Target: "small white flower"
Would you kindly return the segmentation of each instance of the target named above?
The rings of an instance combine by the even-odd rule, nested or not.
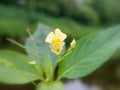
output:
[[[60,54],[63,49],[64,44],[65,44],[64,40],[66,39],[67,35],[60,31],[61,30],[57,28],[56,27],[55,32],[50,32],[45,40],[45,42],[50,43],[50,47],[52,52],[58,55]]]

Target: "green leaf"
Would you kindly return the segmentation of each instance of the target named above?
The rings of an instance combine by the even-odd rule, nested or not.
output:
[[[10,51],[4,50],[5,51],[0,51],[0,82],[11,84],[22,84],[32,82],[35,80],[39,79],[39,77],[36,73],[33,67],[28,64],[28,62],[32,61],[31,60],[30,58],[26,56],[14,51]]]
[[[59,69],[59,75],[58,79],[60,79],[64,77],[71,79],[77,78],[85,76],[89,74],[99,67],[111,57],[120,45],[120,26],[117,26],[112,28],[101,32],[95,33],[91,35],[85,37],[81,39],[77,42],[77,45],[75,49],[72,53],[67,56],[66,56],[64,60],[60,62]]]
[[[41,24],[39,24],[36,32],[30,37],[26,40],[26,44],[27,50],[28,55],[35,60],[40,61],[38,62],[43,63],[44,58],[47,56],[52,60],[53,60],[53,63],[55,61],[57,57],[56,56],[56,55],[52,53],[50,49],[49,44],[45,42],[45,40],[48,34],[52,29],[49,27],[45,25]]]

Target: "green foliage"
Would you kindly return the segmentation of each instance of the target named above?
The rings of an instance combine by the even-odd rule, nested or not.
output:
[[[77,39],[81,37],[89,34],[92,33],[96,32],[101,30],[101,27],[86,26],[82,25],[81,25],[73,20],[66,18],[53,18],[44,14],[41,13],[40,15],[41,17],[40,16],[39,21],[41,21],[43,23],[48,25],[52,27],[58,27],[59,28],[64,32],[72,37]],[[66,24],[67,22],[67,26]]]
[[[15,36],[19,37],[25,35],[25,28],[27,28],[28,24],[27,22],[26,15],[25,11],[21,9],[16,7],[14,7],[10,6],[12,7],[0,5],[0,14],[1,12],[0,17],[0,36],[4,36],[17,37]]]
[[[0,36],[4,36],[17,37],[15,36],[19,37],[23,35],[25,35],[25,29],[27,26],[27,24],[25,20],[17,19],[0,19]]]
[[[107,19],[107,23],[113,24],[120,23],[120,17],[119,19],[120,13],[120,9],[119,11],[120,5],[119,6],[120,0],[114,0],[114,2],[111,0],[106,0],[104,1],[105,5],[105,18]]]
[[[120,5],[119,6],[120,0],[113,0],[115,1],[111,0],[91,0],[94,2],[91,3],[92,7],[96,10],[97,14],[98,12],[101,18],[102,24],[118,24],[120,21],[120,17],[119,19],[120,13],[120,9],[119,11]]]
[[[114,3],[113,0],[82,0],[84,1],[76,0],[50,0],[28,0],[26,6],[25,6],[26,11],[21,9],[20,9],[17,7],[13,7],[10,9],[9,6],[6,6],[6,8],[3,8],[1,4],[0,6],[0,10],[1,14],[0,17],[4,14],[5,15],[3,16],[10,17],[14,17],[15,15],[15,19],[17,17],[21,18],[22,17],[26,18],[26,12],[27,10],[27,14],[29,11],[33,12],[37,11],[39,12],[43,12],[47,14],[47,15],[58,16],[66,16],[75,20],[76,22],[79,19],[79,22],[84,23],[85,21],[89,21],[85,24],[91,24],[91,23],[96,25],[97,24],[101,24],[98,22],[101,22],[103,24],[115,24],[120,22],[119,15],[120,17],[120,9],[119,11],[120,5],[119,6],[120,1],[118,0],[114,0]],[[79,7],[82,7],[80,11],[79,8]],[[82,20],[78,18],[80,18],[84,17],[83,18]],[[9,10],[7,10],[8,8]],[[49,6],[46,6],[47,5]],[[15,9],[16,8],[18,9]]]
[[[85,37],[79,40],[75,49],[71,54],[65,57],[63,61],[60,62],[59,69],[59,78],[61,78],[65,77],[70,79],[77,78],[85,76],[89,74],[99,67],[111,57],[120,45],[120,26],[116,26],[118,27],[114,27],[108,30],[97,33],[95,33],[91,35]]]
[[[80,6],[79,13],[79,17],[77,17],[79,21],[80,20],[82,23],[94,25],[99,25],[100,21],[98,13],[92,8],[89,6],[82,6],[81,8]]]
[[[58,16],[62,15],[63,16],[67,16],[71,18],[75,18],[73,19],[77,21],[79,20],[79,22],[87,24],[96,24],[94,25],[98,24],[99,26],[100,22],[102,24],[115,24],[120,22],[119,15],[120,17],[120,9],[119,11],[120,5],[119,6],[120,1],[118,0],[114,0],[114,3],[113,0],[82,0],[84,1],[76,0],[78,1],[72,0],[56,0],[58,1],[54,0],[50,1],[48,0],[44,1],[46,0],[40,0],[37,4],[36,8],[40,8],[39,9],[40,12],[41,10],[46,13],[49,14]],[[49,5],[47,8],[46,5]],[[81,8],[79,11],[79,7]],[[87,21],[87,23],[84,22]]]
[[[30,28],[32,32],[33,30],[34,32],[35,27],[37,22],[40,21],[40,22],[48,25],[52,27],[58,27],[58,25],[60,29],[66,33],[74,38],[78,38],[85,35],[92,33],[96,31],[98,31],[102,28],[101,27],[85,26],[78,23],[71,19],[67,18],[62,18],[64,17],[59,18],[55,18],[51,16],[41,13],[31,13],[25,12],[25,10],[18,8],[8,6],[10,7],[8,7],[1,5],[0,8],[0,13],[1,11],[0,18],[0,36],[4,36],[17,37],[22,37],[20,36],[24,37],[26,34],[26,28]],[[67,22],[67,26],[66,24]]]
[[[14,51],[10,51],[4,50],[5,51],[0,51],[0,82],[11,84],[23,84],[27,83],[32,82],[35,80],[39,79],[39,77],[36,73],[34,68],[29,65],[28,62],[32,61],[31,60],[30,58],[26,56]]]
[[[19,19],[17,18],[21,19],[25,19],[26,18],[26,14],[25,10],[19,8],[14,6],[6,6],[8,5],[5,6],[0,4],[0,11],[1,15],[0,13],[0,18],[4,18],[8,19],[12,18]]]
[[[51,15],[55,16],[59,16],[60,12],[58,5],[54,2],[49,2],[49,7],[50,8],[46,7],[46,2],[45,5],[44,10],[45,12],[50,14]]]

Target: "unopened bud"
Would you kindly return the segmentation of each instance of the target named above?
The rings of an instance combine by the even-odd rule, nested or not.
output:
[[[76,43],[75,39],[73,39],[70,45],[70,49],[74,49],[76,45]]]
[[[32,61],[28,63],[31,65],[35,65],[36,63],[36,61]]]

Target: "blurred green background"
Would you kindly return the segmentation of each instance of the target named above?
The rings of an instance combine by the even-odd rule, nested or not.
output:
[[[25,53],[25,51],[17,46],[7,41],[6,38],[11,38],[23,44],[24,44],[25,40],[28,36],[26,32],[27,27],[28,28],[33,32],[35,31],[38,22],[45,24],[52,27],[53,28],[60,28],[63,32],[67,33],[69,37],[66,41],[67,42],[71,42],[72,38],[78,39],[82,37],[91,33],[98,32],[107,28],[120,24],[120,0],[0,0],[0,50],[5,49],[15,50],[20,52]],[[100,68],[90,75],[86,77],[82,78],[82,81],[88,85],[96,84],[102,87],[103,89],[101,90],[120,90],[120,50],[118,50],[114,56]],[[10,86],[2,84],[0,86],[0,90],[28,90],[34,90],[34,86],[27,84],[28,85],[16,86]]]

